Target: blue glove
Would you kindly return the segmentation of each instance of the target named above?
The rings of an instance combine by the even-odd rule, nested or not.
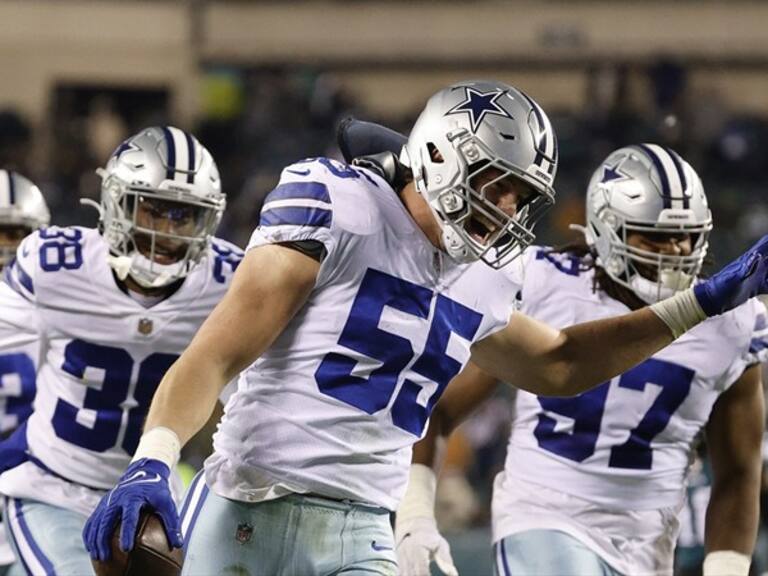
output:
[[[158,515],[162,522],[169,542],[173,548],[181,548],[183,544],[178,514],[169,486],[170,470],[166,464],[158,460],[143,458],[131,464],[121,478],[117,486],[104,496],[86,523],[83,533],[83,541],[93,560],[109,561],[111,539],[117,523],[121,518],[120,547],[126,553],[133,548],[140,513],[143,508],[148,508]]]
[[[768,293],[768,234],[762,238],[749,250],[708,279],[694,287],[694,293],[701,307],[707,316],[712,316],[724,313],[742,304],[751,298],[759,294]]]

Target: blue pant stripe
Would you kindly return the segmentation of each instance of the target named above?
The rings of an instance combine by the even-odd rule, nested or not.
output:
[[[200,481],[204,476],[204,470],[200,470],[193,478],[187,491],[187,494],[184,500],[180,514],[180,521],[183,527],[184,522],[187,517],[190,504],[193,500]]]
[[[506,556],[506,552],[505,548],[504,539],[501,539],[500,542],[499,549],[505,576],[511,576],[511,572],[509,568]]]
[[[29,546],[37,561],[44,569],[46,576],[55,576],[55,571],[53,565],[37,544],[24,517],[21,500],[15,499],[11,501],[14,507],[12,514],[13,518],[18,522],[21,533],[14,533],[14,542],[20,557],[23,559],[23,553],[22,548],[17,544],[20,538]],[[23,562],[29,573],[34,574],[33,570],[29,570],[27,562]],[[12,533],[14,529],[11,521],[8,522]]]
[[[194,496],[194,492],[190,492],[190,499],[189,508],[187,511],[187,515],[192,510],[187,528],[183,535],[184,539],[184,544],[183,548],[185,553],[197,520],[210,490],[204,481],[204,475],[201,471],[199,475],[199,482],[203,483],[201,491],[196,503],[192,505],[191,501]]]
[[[4,497],[4,508],[6,512],[6,532],[9,538],[15,553],[24,568],[26,574],[33,574],[25,559],[21,553],[13,531],[13,528],[10,521],[10,500],[8,497]]]

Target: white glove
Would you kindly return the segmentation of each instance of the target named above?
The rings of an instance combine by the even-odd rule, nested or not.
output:
[[[457,570],[453,563],[448,542],[440,535],[434,518],[416,517],[405,522],[397,521],[395,533],[396,549],[400,576],[430,576],[430,562],[434,561],[442,573],[448,576],[458,576]]]
[[[414,463],[411,468],[408,488],[397,512],[395,531],[396,552],[398,558],[399,572],[400,576],[430,576],[430,564],[433,560],[446,576],[459,576],[452,559],[449,544],[439,533],[434,515],[436,479],[430,467]]]

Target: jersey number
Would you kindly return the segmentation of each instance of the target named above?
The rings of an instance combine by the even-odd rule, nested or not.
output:
[[[82,407],[75,406],[63,399],[58,399],[53,418],[53,427],[57,436],[75,445],[97,452],[103,452],[117,446],[121,430],[125,430],[120,445],[130,456],[135,452],[141,432],[141,427],[153,395],[162,377],[178,356],[173,354],[153,353],[140,363],[135,389],[130,393],[134,362],[133,358],[123,349],[94,344],[80,340],[74,340],[65,347],[62,370],[80,380],[84,380],[87,367],[100,373],[101,386],[89,386],[86,391]]]
[[[31,413],[35,390],[36,371],[33,360],[25,353],[14,353],[10,354],[0,355],[0,387],[2,391],[0,395],[6,399],[5,408],[6,417],[0,420],[0,432],[6,432],[15,428],[25,421]],[[17,379],[18,385],[11,384],[13,379]],[[12,419],[5,419],[12,416]]]
[[[624,443],[610,448],[609,468],[652,469],[652,453],[651,442],[667,425],[671,417],[688,395],[695,371],[668,361],[652,358],[619,376],[617,387],[643,392],[648,383],[661,387],[661,391],[637,426],[632,430]],[[553,453],[580,463],[594,453],[600,429],[606,401],[611,382],[607,382],[592,390],[573,398],[538,398],[543,410],[572,419],[572,432],[556,432],[557,421],[545,413],[539,414],[538,423],[534,431],[539,446]]]
[[[53,227],[41,229],[38,236],[45,241],[40,246],[40,267],[47,272],[55,272],[61,269],[74,270],[79,268],[83,263],[82,248],[81,244],[82,232],[78,229],[65,229]]]
[[[482,315],[438,293],[424,351],[406,371],[415,354],[410,339],[379,329],[379,321],[386,306],[417,318],[428,319],[434,293],[429,289],[370,268],[364,276],[338,343],[356,354],[356,356],[331,352],[326,355],[315,374],[316,381],[321,392],[371,414],[388,407],[401,374],[405,370],[405,379],[391,407],[391,415],[394,425],[419,437],[434,405],[448,383],[461,369],[461,363],[446,354],[452,332],[466,340],[472,341],[480,325]],[[437,383],[437,388],[424,407],[416,401],[422,388],[410,378],[412,373]],[[379,361],[381,365],[365,377],[353,375],[360,355]]]
[[[212,241],[211,246],[215,256],[214,260],[213,275],[216,282],[223,284],[226,282],[226,274],[234,274],[242,259],[242,255],[237,253],[229,248]]]

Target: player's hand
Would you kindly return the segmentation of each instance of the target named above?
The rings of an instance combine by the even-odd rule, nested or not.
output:
[[[709,316],[721,314],[742,304],[752,297],[768,292],[768,234],[762,238],[749,250],[708,279],[694,287],[694,293],[703,311]]]
[[[118,521],[121,521],[120,548],[125,551],[130,551],[133,547],[139,516],[142,508],[151,509],[161,519],[169,542],[172,547],[181,548],[183,544],[177,510],[169,486],[170,470],[166,464],[157,460],[144,458],[131,464],[121,478],[117,486],[104,496],[86,523],[83,533],[84,543],[93,560],[107,561],[110,557],[110,542]]]
[[[448,542],[438,531],[435,519],[428,517],[416,517],[408,519],[404,522],[397,522],[395,530],[395,538],[399,572],[400,576],[430,576],[430,563],[434,561],[442,573],[448,576],[458,576],[458,572],[453,562]]]

